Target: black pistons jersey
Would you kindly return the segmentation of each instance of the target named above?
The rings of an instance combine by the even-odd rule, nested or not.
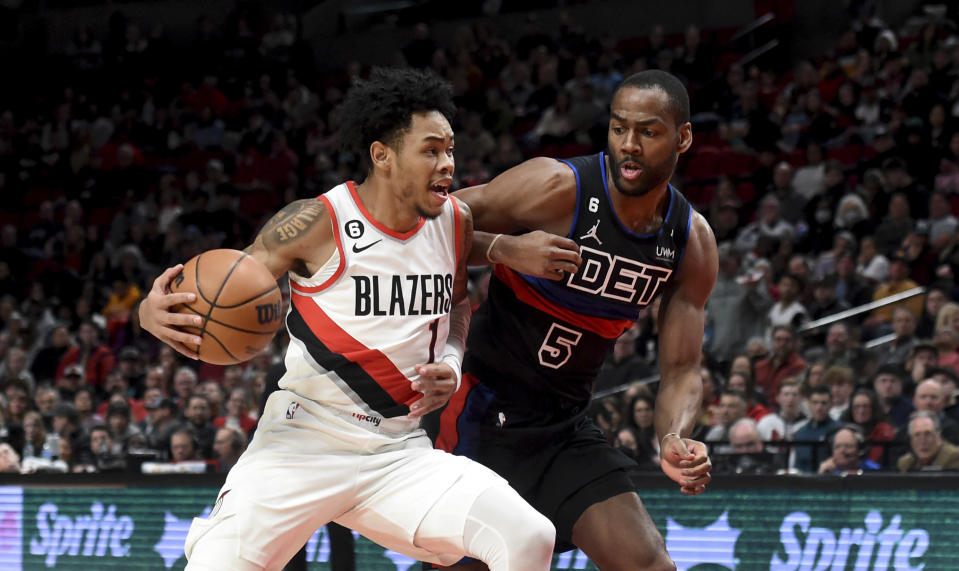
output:
[[[604,152],[563,161],[575,172],[577,183],[577,212],[567,237],[579,243],[583,263],[576,273],[566,275],[563,280],[553,281],[520,274],[502,265],[495,266],[487,301],[473,317],[464,372],[472,372],[499,393],[537,395],[532,404],[548,408],[582,406],[589,400],[595,376],[618,336],[637,320],[639,311],[663,291],[682,261],[690,230],[691,206],[678,190],[668,187],[669,208],[659,231],[641,235],[630,231],[621,223],[611,205]]]

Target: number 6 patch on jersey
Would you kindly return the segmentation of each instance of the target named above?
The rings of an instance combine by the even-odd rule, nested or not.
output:
[[[574,346],[578,344],[582,336],[582,333],[569,328],[554,322],[551,326],[538,352],[539,363],[544,366],[549,368],[558,369],[569,360]]]

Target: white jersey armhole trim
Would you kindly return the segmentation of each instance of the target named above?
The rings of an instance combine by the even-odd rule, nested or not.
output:
[[[290,269],[289,273],[292,284],[306,288],[320,288],[325,289],[334,284],[344,267],[345,262],[342,250],[342,242],[339,229],[338,216],[330,200],[324,196],[320,196],[317,200],[321,200],[326,207],[330,215],[330,223],[335,245],[333,252],[314,274],[310,276],[303,276]]]

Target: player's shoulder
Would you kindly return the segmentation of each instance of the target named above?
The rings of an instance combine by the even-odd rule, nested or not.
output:
[[[700,298],[704,305],[710,293],[718,274],[718,251],[715,237],[708,223],[703,215],[691,209],[690,218],[690,228],[685,251],[677,276],[676,285],[699,292],[694,296]]]
[[[472,211],[468,204],[463,200],[454,195],[450,195],[451,204],[453,205],[454,211],[462,220],[472,220]]]
[[[688,243],[707,257],[711,256],[715,258],[717,254],[717,243],[712,229],[705,217],[694,208],[690,207],[690,218]]]
[[[467,244],[471,243],[474,226],[474,222],[472,210],[468,204],[463,200],[459,199],[450,194],[450,200],[453,207],[453,211],[458,220],[459,235],[468,237],[469,242]]]
[[[548,157],[534,157],[520,164],[516,169],[520,169],[528,176],[535,177],[538,182],[544,190],[551,190],[555,191],[576,189],[576,173],[568,163],[560,160]]]

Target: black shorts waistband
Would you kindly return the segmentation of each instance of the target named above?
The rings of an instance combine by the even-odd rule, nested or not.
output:
[[[463,372],[474,376],[495,393],[497,406],[509,411],[525,414],[535,413],[539,416],[557,421],[584,416],[590,402],[576,402],[558,397],[547,390],[539,389],[525,381],[493,367],[478,359],[472,357],[467,353],[463,366]]]

